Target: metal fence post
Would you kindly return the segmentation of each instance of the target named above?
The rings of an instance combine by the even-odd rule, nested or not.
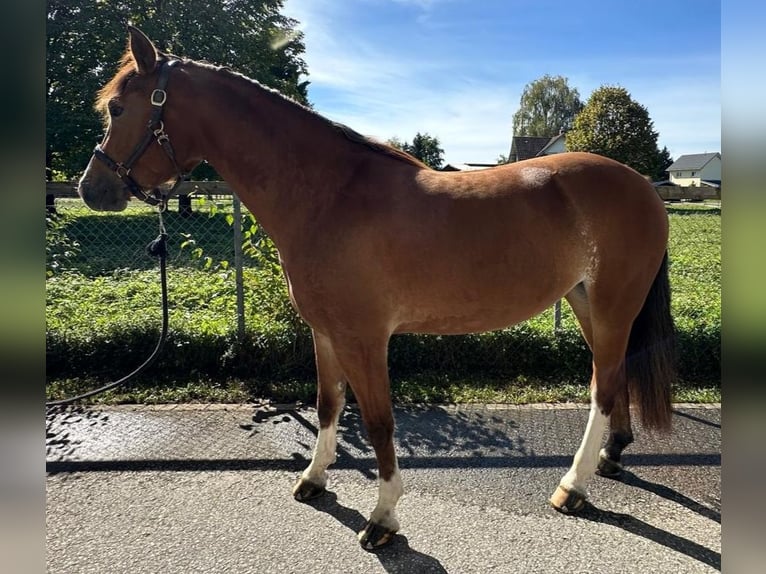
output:
[[[244,340],[245,330],[244,303],[243,273],[242,228],[241,204],[237,195],[233,193],[233,215],[234,219],[233,224],[234,258],[235,271],[236,291],[237,332],[240,342]]]
[[[561,321],[562,317],[561,304],[560,298],[554,305],[554,331],[558,333],[561,329]]]

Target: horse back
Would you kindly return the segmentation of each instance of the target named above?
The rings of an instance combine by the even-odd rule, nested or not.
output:
[[[629,272],[630,263],[642,260],[647,252],[663,252],[667,237],[667,219],[662,202],[649,182],[625,165],[591,154],[568,153],[473,172],[440,172],[419,169],[370,179],[325,213],[310,244],[310,255],[296,272],[286,269],[299,308],[309,322],[330,322],[342,316],[386,325],[391,332],[464,333],[496,329],[522,321],[544,310],[580,283],[597,275],[605,264],[614,276]]]

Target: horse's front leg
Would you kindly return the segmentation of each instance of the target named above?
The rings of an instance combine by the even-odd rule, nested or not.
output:
[[[358,535],[359,542],[365,550],[373,550],[388,544],[399,529],[395,508],[403,489],[393,442],[394,426],[387,361],[388,335],[384,337],[355,337],[344,340],[336,340],[334,346],[340,363],[357,400],[365,427],[377,458],[379,473],[379,494],[377,503],[363,529]]]
[[[317,407],[319,422],[319,429],[312,461],[293,488],[293,495],[297,501],[306,501],[321,495],[325,490],[327,482],[326,468],[336,460],[336,440],[338,419],[345,403],[345,393],[346,383],[342,370],[329,340],[322,334],[314,332],[313,336],[318,380]]]

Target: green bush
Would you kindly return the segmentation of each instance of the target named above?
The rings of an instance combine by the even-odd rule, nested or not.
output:
[[[271,382],[282,381],[309,390],[314,376],[313,349],[309,331],[289,305],[281,271],[273,263],[272,248],[260,237],[259,246],[267,255],[251,252],[245,272],[246,335],[240,342],[236,337],[235,288],[230,266],[201,264],[201,259],[179,254],[184,221],[172,219],[175,258],[169,270],[170,331],[166,347],[142,384],[199,380],[215,385],[234,380],[244,381],[250,392],[269,392]],[[47,375],[49,382],[81,377],[108,381],[135,368],[153,349],[160,330],[160,290],[157,272],[150,258],[148,269],[125,269],[129,261],[89,245],[88,240],[119,222],[125,234],[139,236],[131,226],[148,226],[137,216],[93,215],[89,211],[85,216],[65,219],[54,230],[57,239],[49,250],[49,276],[47,280],[46,339]],[[437,381],[444,388],[452,381],[474,379],[584,384],[589,379],[590,357],[570,310],[564,303],[563,328],[554,333],[552,310],[517,326],[490,333],[456,336],[394,335],[389,350],[391,374],[395,385],[415,377]],[[720,385],[720,211],[698,210],[671,210],[670,268],[674,315],[679,336],[679,371],[682,385]],[[230,257],[222,241],[213,251],[216,261]],[[217,213],[215,225],[226,230],[225,213]],[[259,233],[251,228],[253,241]],[[151,235],[144,232],[141,243]]]

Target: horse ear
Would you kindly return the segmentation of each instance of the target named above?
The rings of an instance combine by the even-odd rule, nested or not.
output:
[[[144,33],[134,26],[129,25],[128,29],[130,36],[129,48],[135,61],[137,70],[139,74],[148,74],[154,71],[157,64],[157,50],[149,38]]]

